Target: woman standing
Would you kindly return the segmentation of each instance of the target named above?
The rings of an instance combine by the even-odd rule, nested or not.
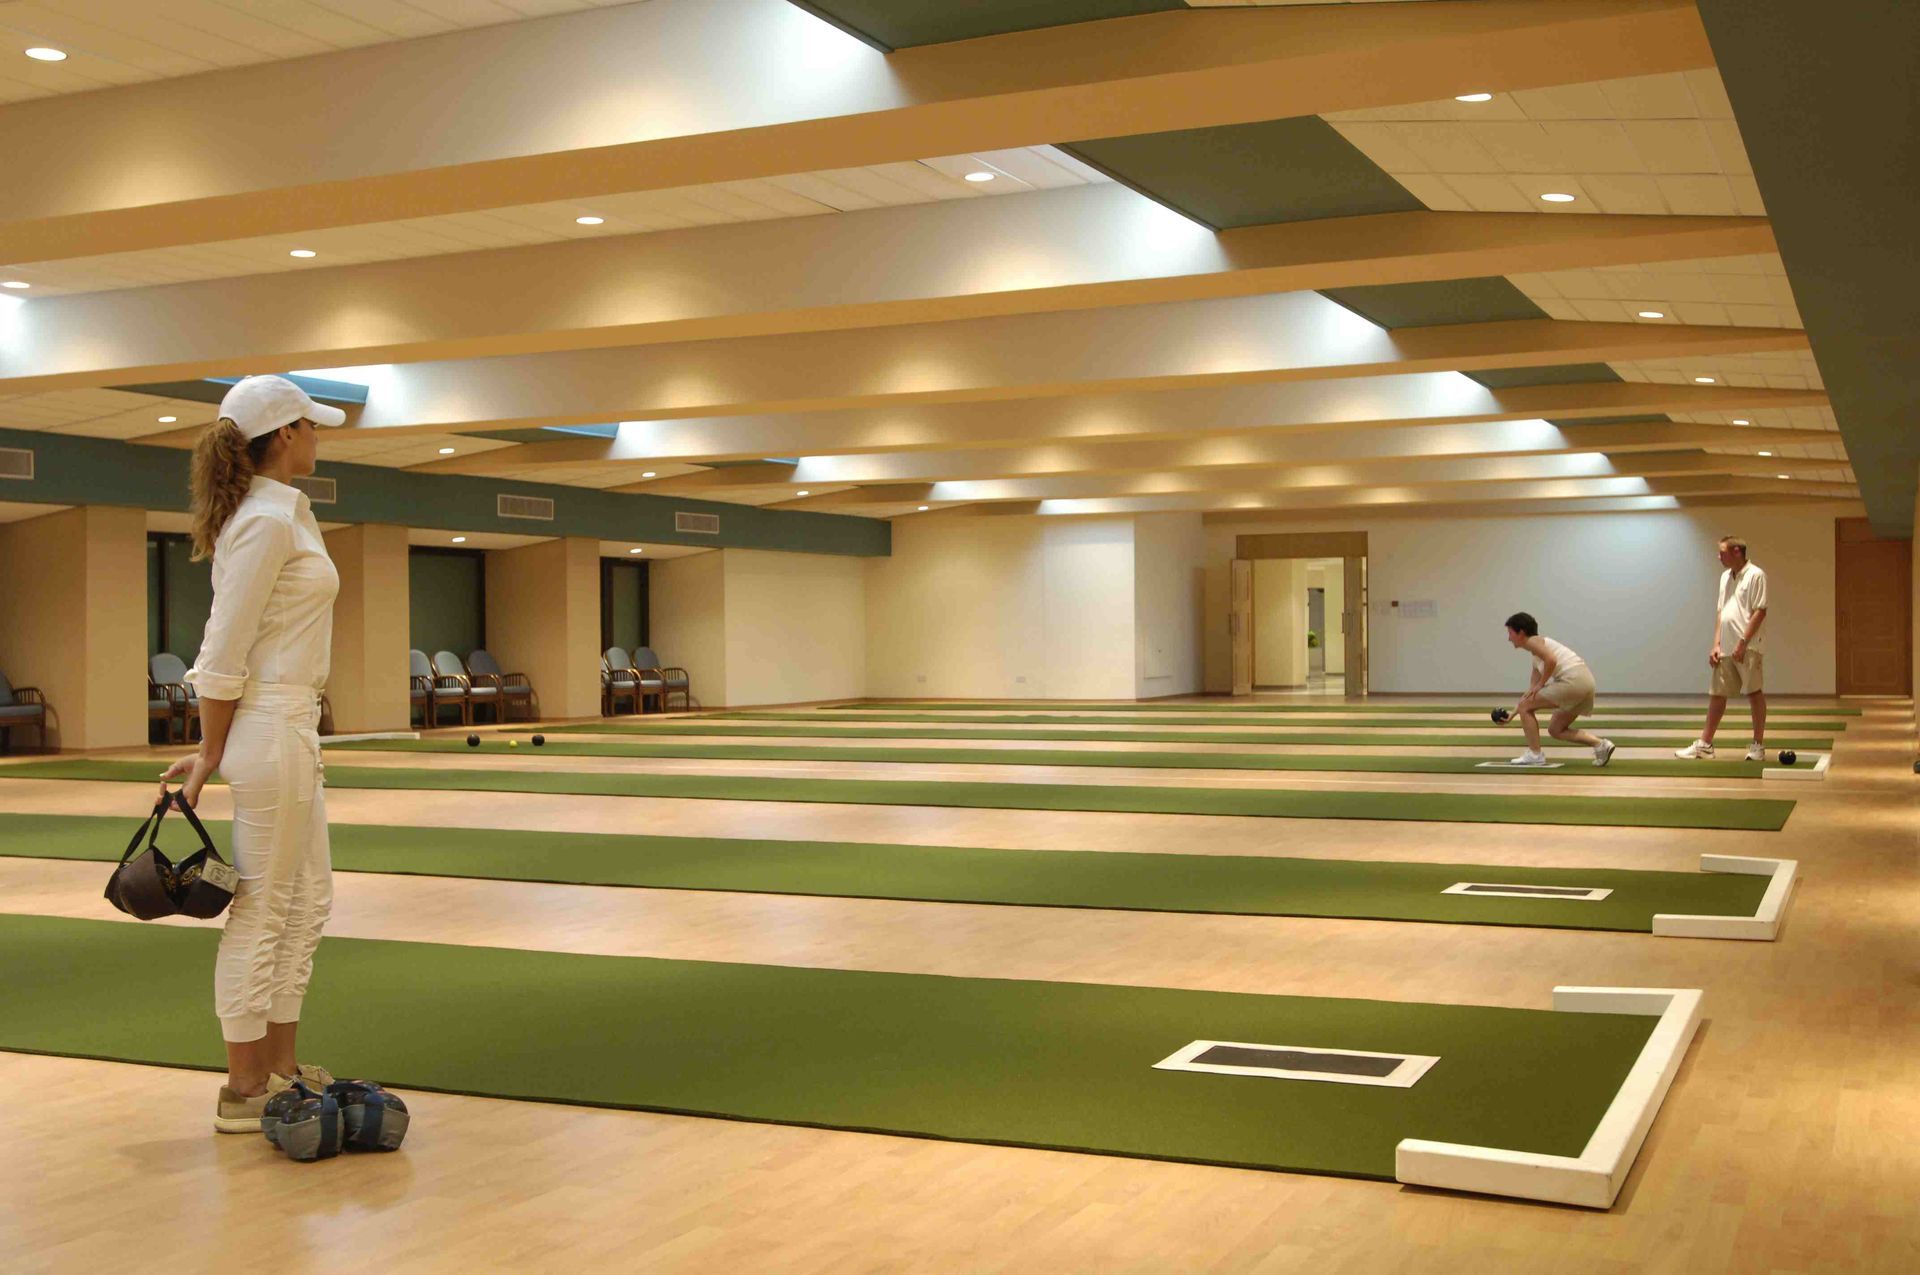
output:
[[[333,605],[340,584],[306,496],[290,484],[315,469],[318,425],[339,426],[345,413],[319,404],[285,377],[259,376],[242,379],[223,397],[218,419],[196,443],[191,474],[194,558],[213,558],[213,601],[200,652],[186,679],[200,693],[202,729],[201,749],[171,766],[161,781],[183,779],[183,797],[192,806],[216,769],[229,783],[233,806],[233,857],[240,879],[219,948],[213,985],[228,1061],[228,1080],[219,1093],[214,1127],[221,1132],[258,1132],[267,1097],[298,1078],[323,1085],[332,1081],[322,1068],[299,1065],[294,1046],[302,1002],[333,893],[318,732],[318,698],[329,671]]]

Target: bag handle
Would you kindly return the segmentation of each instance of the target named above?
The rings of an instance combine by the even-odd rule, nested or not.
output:
[[[184,790],[169,790],[157,803],[148,821],[137,832],[123,860],[130,856],[142,833],[148,833],[148,849],[155,849],[161,823],[170,807],[178,808],[200,840],[203,851],[219,862],[226,862],[217,849],[193,808],[184,800]]]

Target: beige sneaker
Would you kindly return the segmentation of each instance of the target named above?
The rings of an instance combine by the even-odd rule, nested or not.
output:
[[[251,1097],[241,1097],[225,1084],[220,1087],[214,1124],[218,1133],[261,1133],[261,1121],[267,1102],[271,1096],[291,1086],[293,1082],[290,1078],[274,1074],[269,1077],[265,1093]]]

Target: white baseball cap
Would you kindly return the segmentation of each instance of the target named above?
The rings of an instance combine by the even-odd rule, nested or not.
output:
[[[245,377],[229,389],[219,407],[218,417],[233,420],[249,441],[306,418],[322,426],[339,426],[345,423],[345,412],[336,407],[319,404],[290,379],[275,375]]]

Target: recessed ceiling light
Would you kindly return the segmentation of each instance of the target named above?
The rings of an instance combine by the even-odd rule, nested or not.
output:
[[[1737,426],[1746,426],[1751,424],[1750,419],[1740,418],[1734,418],[1731,423]]]
[[[924,512],[928,511],[930,507],[926,505],[918,506],[918,511]]]
[[[438,449],[438,454],[443,455],[449,455],[454,454],[456,450],[454,447],[449,446],[447,447],[442,447]]]
[[[177,421],[177,416],[171,415],[162,415],[157,418],[158,423],[173,423]]]
[[[461,544],[466,542],[467,538],[464,536],[453,536],[451,542],[455,544]]]
[[[1756,453],[1761,457],[1770,457],[1774,454],[1770,451],[1763,450]]]
[[[1661,319],[1666,317],[1665,313],[1657,310],[1644,310],[1637,313],[1639,318],[1654,320]]]
[[[799,490],[795,493],[797,497],[805,497],[811,493],[807,490]]]
[[[1561,192],[1550,192],[1541,195],[1540,199],[1545,202],[1554,203],[1570,203],[1575,201],[1576,197],[1572,194]]]
[[[634,547],[636,548],[630,548],[628,552],[631,554],[639,554],[643,552],[642,548]]]
[[[314,258],[317,254],[314,250],[304,249],[296,249],[289,252],[290,257],[305,259]]]
[[[1698,376],[1693,379],[1696,384],[1715,384],[1715,378],[1710,376]]]
[[[963,176],[966,181],[974,183],[983,183],[995,180],[996,174],[988,171],[980,170],[967,173]]]
[[[0,287],[15,290],[26,290],[30,288],[31,284],[25,281],[13,280],[0,282]]]
[[[35,60],[46,62],[59,62],[67,59],[68,54],[61,50],[49,47],[33,47],[25,50],[25,55]]]
[[[650,479],[657,476],[655,471],[645,471],[641,476],[646,479]]]
[[[1776,478],[1782,480],[1789,479],[1789,474],[1781,473],[1776,475]]]
[[[586,215],[575,218],[576,224],[584,226],[595,226],[603,224],[605,219],[598,216]]]
[[[1464,103],[1480,103],[1492,100],[1494,94],[1483,92],[1456,95],[1455,100]]]

